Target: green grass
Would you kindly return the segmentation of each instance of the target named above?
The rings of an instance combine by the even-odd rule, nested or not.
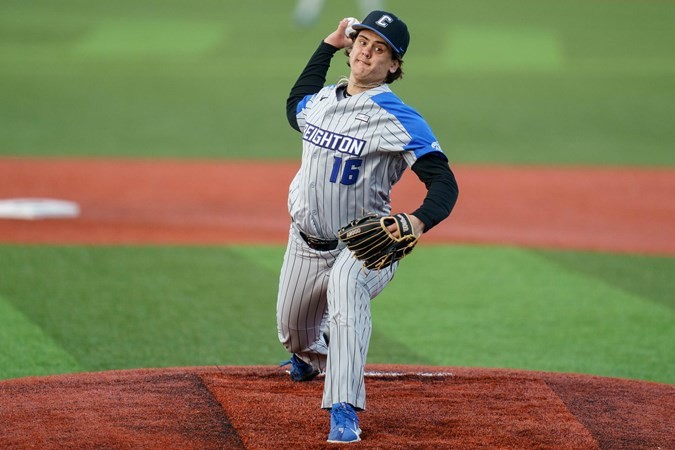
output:
[[[316,27],[297,30],[291,21],[292,6],[283,2],[253,1],[246,2],[125,0],[113,3],[68,0],[60,2],[10,0],[1,3],[0,10],[0,155],[156,156],[228,158],[299,158],[298,137],[285,122],[285,98],[298,73],[319,41],[335,26],[336,19],[355,13],[355,3],[329,3]],[[392,87],[427,118],[452,161],[487,163],[497,162],[534,164],[555,163],[675,165],[675,129],[672,125],[675,109],[675,6],[672,2],[617,1],[491,0],[410,3],[399,0],[387,4],[410,24],[412,39],[405,63],[406,78]],[[339,54],[327,80],[333,82],[348,71]]]
[[[500,367],[582,373],[674,383],[675,363],[672,294],[674,259],[465,246],[422,246],[405,261],[392,283],[373,303],[374,328],[369,363],[427,364],[446,366]],[[286,356],[276,337],[275,301],[283,247],[77,247],[0,245],[3,275],[0,279],[0,363],[0,378],[57,373],[132,368],[223,364],[244,365],[258,364],[273,365]]]
[[[42,332],[36,338],[19,346],[58,347],[84,370],[103,370],[116,368],[180,366],[195,364],[251,364],[277,361],[269,356],[277,352],[274,311],[274,291],[279,276],[242,261],[235,251],[225,248],[214,249],[54,247],[4,247],[0,252],[4,267],[0,295],[16,315],[26,319],[16,322],[11,315],[1,318],[7,337],[0,352],[10,351],[6,359],[19,352],[13,349],[12,336],[24,332],[27,320]],[[59,371],[61,362],[56,358],[52,361],[30,360],[24,365],[3,363],[4,376],[18,376]]]
[[[412,260],[397,276],[383,296],[374,303],[375,327],[390,336],[401,336],[400,344],[421,356],[420,362],[442,365],[519,368],[561,372],[573,372],[630,378],[642,378],[670,382],[674,382],[675,352],[671,345],[675,334],[673,324],[675,304],[663,301],[665,295],[672,297],[675,287],[670,275],[675,268],[674,259],[565,252],[532,251],[512,248],[434,247],[410,256]],[[382,360],[406,363],[406,358],[384,346]],[[595,263],[589,271],[588,261]]]

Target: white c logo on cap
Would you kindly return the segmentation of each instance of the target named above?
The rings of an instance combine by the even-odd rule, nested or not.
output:
[[[383,28],[385,28],[391,23],[394,21],[391,17],[387,15],[384,15],[375,23],[379,26]]]

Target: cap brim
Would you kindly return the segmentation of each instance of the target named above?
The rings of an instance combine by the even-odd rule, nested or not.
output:
[[[378,30],[370,26],[359,23],[361,24],[356,24],[351,27],[355,30],[358,30],[367,29],[374,32],[384,39],[387,43],[398,57],[401,53],[399,49],[384,35]]]

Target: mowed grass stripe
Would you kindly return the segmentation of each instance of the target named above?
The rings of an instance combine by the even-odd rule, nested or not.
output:
[[[470,27],[464,26],[452,29],[447,38],[446,51],[444,55],[445,68],[451,71],[467,71],[471,72],[494,71],[523,71],[558,70],[563,66],[564,62],[562,42],[554,29],[527,27]]]
[[[4,298],[0,295],[0,366],[2,370],[1,378],[18,378],[30,376],[77,372],[82,369],[73,356],[39,326],[29,319]]]
[[[568,255],[565,266],[532,250],[470,246],[419,246],[402,264],[390,286],[372,302],[374,329],[369,358],[370,363],[430,364],[448,366],[503,367],[580,373],[673,382],[675,355],[670,345],[675,339],[672,308],[641,294],[658,288],[646,284],[667,283],[659,289],[668,289],[668,273],[672,273],[672,263],[650,264],[655,277],[634,276],[629,288],[585,269],[584,253],[577,259]],[[78,361],[83,370],[227,364],[243,365],[276,364],[287,355],[277,340],[275,312],[278,281],[284,247],[32,247],[0,245],[0,260],[6,263],[0,283],[0,293],[29,320],[35,323]],[[614,257],[622,260],[621,278],[631,277],[630,265],[643,265],[651,260],[617,255],[601,255],[594,264],[597,270],[615,272]],[[14,340],[8,339],[11,354],[23,350]],[[0,366],[0,378],[9,376]]]
[[[225,29],[220,24],[201,21],[170,20],[164,19],[156,20],[135,18],[130,20],[107,21],[100,24],[88,35],[75,45],[73,50],[76,55],[102,57],[121,57],[168,56],[177,57],[204,52],[216,46],[225,36]]]
[[[450,246],[418,248],[402,265],[391,284],[373,303],[373,315],[376,329],[434,364],[487,367],[505,367],[538,370],[582,373],[670,382],[675,381],[675,351],[671,345],[675,338],[673,310],[638,294],[637,279],[646,283],[656,280],[667,283],[666,274],[671,270],[673,263],[653,267],[661,274],[651,278],[637,277],[630,290],[577,268],[570,262],[565,269],[532,251],[518,248],[482,248]],[[407,363],[388,349],[381,349],[373,342],[370,361],[374,362]],[[610,269],[612,260],[623,256],[604,255]],[[580,252],[579,263],[585,262]]]
[[[303,30],[293,25],[292,8],[282,2],[213,2],[157,4],[149,1],[79,2],[64,0],[57,5],[47,2],[5,2],[0,5],[0,85],[5,87],[0,105],[0,154],[9,155],[259,158],[296,159],[299,153],[298,135],[288,126],[283,107],[288,92],[311,53],[344,13],[339,3],[326,5],[319,24]],[[674,2],[607,2],[532,0],[461,2],[456,0],[425,5],[401,3],[395,8],[411,27],[413,39],[405,60],[405,79],[392,85],[395,92],[427,119],[452,162],[550,164],[675,164],[674,92],[675,54]],[[343,54],[337,54],[326,81],[332,83],[348,73]],[[285,36],[283,51],[272,51],[270,36]]]
[[[222,364],[250,364],[275,363],[281,360],[277,343],[274,316],[274,295],[278,278],[241,259],[226,248],[44,247],[0,246],[0,260],[9,262],[0,281],[0,292],[6,293],[15,307],[50,334],[60,345],[77,358],[83,368],[90,370]]]

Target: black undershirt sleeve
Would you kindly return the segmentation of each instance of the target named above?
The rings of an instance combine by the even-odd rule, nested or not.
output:
[[[286,102],[287,118],[291,126],[299,132],[296,116],[296,108],[298,104],[305,96],[314,94],[320,91],[324,86],[332,57],[339,49],[322,41],[317,49],[308,62],[306,66],[292,88]]]
[[[449,216],[456,203],[459,192],[457,181],[452,171],[444,154],[437,152],[433,152],[420,157],[412,166],[413,171],[425,185],[427,189],[427,194],[421,206],[417,210],[412,213],[425,224],[425,232]]]

